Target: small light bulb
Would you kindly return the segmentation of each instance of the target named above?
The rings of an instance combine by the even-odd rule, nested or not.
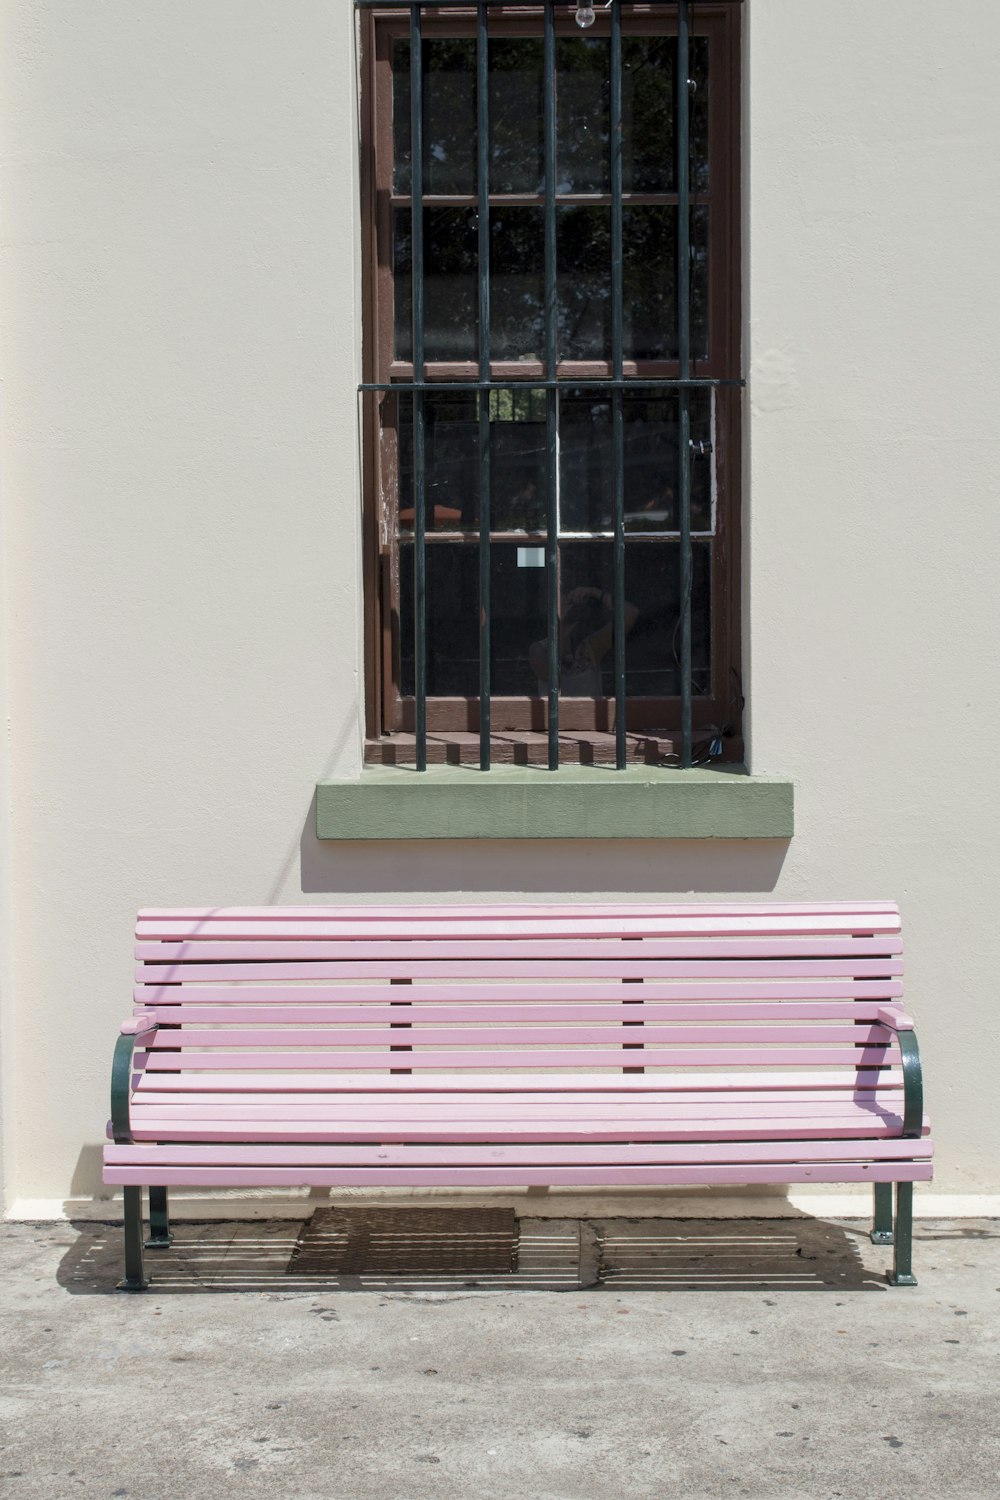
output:
[[[578,26],[585,29],[593,25],[596,19],[593,5],[587,4],[580,4],[577,9],[575,18]]]

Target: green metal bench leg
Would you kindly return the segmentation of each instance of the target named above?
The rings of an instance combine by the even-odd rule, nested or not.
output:
[[[145,1249],[167,1249],[173,1242],[169,1227],[168,1202],[168,1189],[164,1186],[152,1186],[148,1188],[149,1210],[149,1236],[145,1241]]]
[[[873,1225],[870,1237],[873,1244],[891,1245],[893,1241],[893,1184],[888,1182],[874,1184],[874,1202]]]
[[[913,1182],[897,1182],[896,1190],[895,1244],[893,1269],[887,1276],[888,1283],[898,1286],[914,1286],[918,1284],[912,1273],[912,1216]]]
[[[123,1188],[124,1210],[124,1239],[125,1273],[124,1279],[118,1283],[118,1289],[131,1292],[144,1291],[149,1283],[144,1274],[143,1253],[142,1188],[137,1186],[127,1186]]]

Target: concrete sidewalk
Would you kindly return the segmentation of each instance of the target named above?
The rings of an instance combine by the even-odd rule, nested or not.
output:
[[[286,1273],[300,1224],[279,1220],[179,1225],[173,1249],[148,1258],[155,1285],[139,1297],[116,1293],[120,1230],[101,1224],[5,1225],[0,1232],[0,1491],[6,1497],[127,1497],[132,1500],[208,1500],[236,1484],[242,1496],[317,1500],[648,1500],[690,1495],[798,1500],[995,1496],[1000,1468],[1000,1221],[920,1221],[915,1240],[916,1289],[888,1289],[882,1276],[892,1251],[870,1246],[864,1224],[786,1218],[766,1221],[522,1220],[519,1271],[469,1283],[457,1277],[327,1278]]]

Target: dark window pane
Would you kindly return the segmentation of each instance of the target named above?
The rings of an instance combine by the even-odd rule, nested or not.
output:
[[[488,396],[491,421],[491,529],[545,534],[547,509],[545,424],[546,402],[545,391],[527,387],[493,391]],[[480,471],[478,398],[474,393],[428,392],[425,396],[425,526],[428,531],[477,531],[479,526]],[[402,536],[412,532],[414,521],[413,461],[413,399],[408,395],[398,396],[399,529]]]
[[[491,529],[544,533],[547,529],[546,397],[544,389],[513,389],[490,392],[491,440],[492,444]]]
[[[624,243],[624,345],[626,358],[643,359],[677,358],[677,210],[669,206],[626,206],[623,213]],[[693,359],[707,359],[708,345],[707,308],[707,209],[703,207],[691,211],[691,351]]]
[[[544,177],[542,118],[543,114],[543,48],[540,39],[492,39],[489,46],[491,151],[490,156],[490,192],[495,193],[533,193],[542,192]]]
[[[559,408],[560,522],[562,531],[605,531],[612,529],[612,407],[608,397],[597,391],[561,391]]]
[[[626,547],[625,589],[627,602],[626,691],[630,697],[671,697],[679,695],[680,603],[678,547],[674,543],[631,540]],[[547,692],[546,577],[542,547],[495,542],[491,548],[493,691],[501,695],[543,695]],[[614,692],[611,611],[604,597],[613,587],[612,547],[607,541],[571,542],[560,545],[560,692],[565,697],[612,697]],[[435,696],[475,696],[478,691],[478,545],[471,543],[435,543],[426,547],[428,695]],[[693,688],[697,695],[710,691],[710,542],[693,545],[692,632]],[[404,540],[400,548],[400,634],[403,695],[413,694],[413,545]]]
[[[426,637],[427,691],[429,696],[473,696],[478,694],[479,608],[478,577],[478,546],[474,543],[440,543],[426,547]],[[404,697],[414,695],[414,547],[410,541],[400,545],[400,618],[401,686]]]
[[[494,359],[540,359],[544,357],[545,341],[543,289],[544,255],[544,220],[542,210],[537,208],[494,206],[491,211],[490,232],[491,260],[491,354]]]
[[[557,45],[557,154],[556,187],[558,193],[606,192],[610,190],[609,115],[609,43],[605,38],[561,38]]]
[[[627,530],[677,532],[680,524],[679,497],[679,396],[673,393],[659,399],[629,398],[624,401],[625,497],[625,525]],[[691,527],[694,532],[712,532],[712,459],[709,455],[691,460]],[[711,442],[711,394],[706,390],[695,390],[689,395],[692,442]]]
[[[670,697],[679,695],[680,610],[679,549],[674,543],[634,541],[626,545],[625,590],[630,627],[626,641],[626,690],[629,697]],[[565,542],[560,545],[561,641],[564,679],[574,684],[584,684],[582,673],[589,660],[593,672],[600,671],[601,696],[613,696],[613,646],[609,609],[591,595],[613,589],[613,552],[609,542]],[[692,631],[693,688],[697,695],[710,691],[710,579],[711,543],[698,541],[693,548]],[[565,688],[566,696],[594,696]]]
[[[428,695],[435,696],[477,697],[479,685],[479,616],[478,543],[441,543],[426,548]],[[547,620],[545,567],[539,565],[539,548],[496,542],[491,548],[491,691],[500,696],[529,696],[537,690],[537,678],[532,668],[537,642],[544,644]],[[404,697],[414,695],[413,571],[414,553],[412,542],[400,546],[400,608],[401,686]]]
[[[425,303],[425,351],[427,360],[474,360],[477,356],[478,332],[478,254],[476,210],[460,208],[427,208],[424,213]],[[412,359],[411,245],[411,215],[407,208],[394,213],[395,357],[405,360]]]
[[[673,392],[661,397],[629,395],[623,398],[624,454],[624,515],[626,530],[648,532],[679,530],[678,395]],[[560,520],[562,532],[613,530],[613,436],[611,399],[602,393],[577,390],[560,393]],[[708,456],[692,461],[691,525],[694,532],[712,531],[712,459]],[[692,440],[711,441],[711,396],[707,390],[696,390],[690,395]]]
[[[478,397],[473,393],[429,392],[424,397],[425,431],[425,526],[428,531],[475,530],[478,526],[479,480]],[[399,396],[399,525],[402,535],[412,531],[414,522],[413,457],[413,399],[409,396]]]
[[[671,37],[627,37],[623,39],[623,183],[626,192],[662,192],[676,189],[674,118],[674,91],[676,60],[676,39]],[[708,186],[708,38],[693,37],[690,52],[691,75],[697,86],[690,102],[691,160],[691,190],[704,192]]]
[[[425,39],[423,45],[424,156],[423,165],[423,191],[429,194],[470,194],[476,192],[476,48],[472,39]],[[395,161],[394,184],[396,193],[407,194],[411,191],[410,154],[410,48],[408,40],[399,40],[393,47],[394,98],[393,107]]]
[[[610,209],[601,207],[560,207],[557,212],[557,248],[559,347],[559,358],[574,360],[607,358],[610,354],[611,304],[610,272],[611,268]]]
[[[528,696],[537,692],[537,679],[533,669],[541,642],[542,655],[546,655],[547,595],[543,548],[494,543],[491,549],[491,581],[492,615],[491,651],[492,660],[491,687],[494,694],[508,696]]]

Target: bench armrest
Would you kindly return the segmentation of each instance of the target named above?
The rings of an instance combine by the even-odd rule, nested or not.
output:
[[[876,1013],[876,1023],[897,1032],[913,1031],[915,1027],[914,1019],[896,1005],[887,1005],[879,1007]]]
[[[117,1144],[128,1144],[132,1142],[130,1119],[131,1080],[134,1050],[140,1038],[148,1036],[157,1029],[158,1022],[147,1016],[137,1016],[124,1022],[115,1047],[112,1069],[110,1130],[113,1141]]]
[[[155,1018],[149,1015],[140,1015],[126,1019],[121,1026],[121,1036],[137,1036],[157,1029],[158,1023]]]
[[[900,1029],[897,1033],[903,1075],[904,1093],[904,1110],[902,1136],[906,1138],[917,1138],[922,1134],[924,1107],[922,1069],[916,1035],[912,1029]]]

